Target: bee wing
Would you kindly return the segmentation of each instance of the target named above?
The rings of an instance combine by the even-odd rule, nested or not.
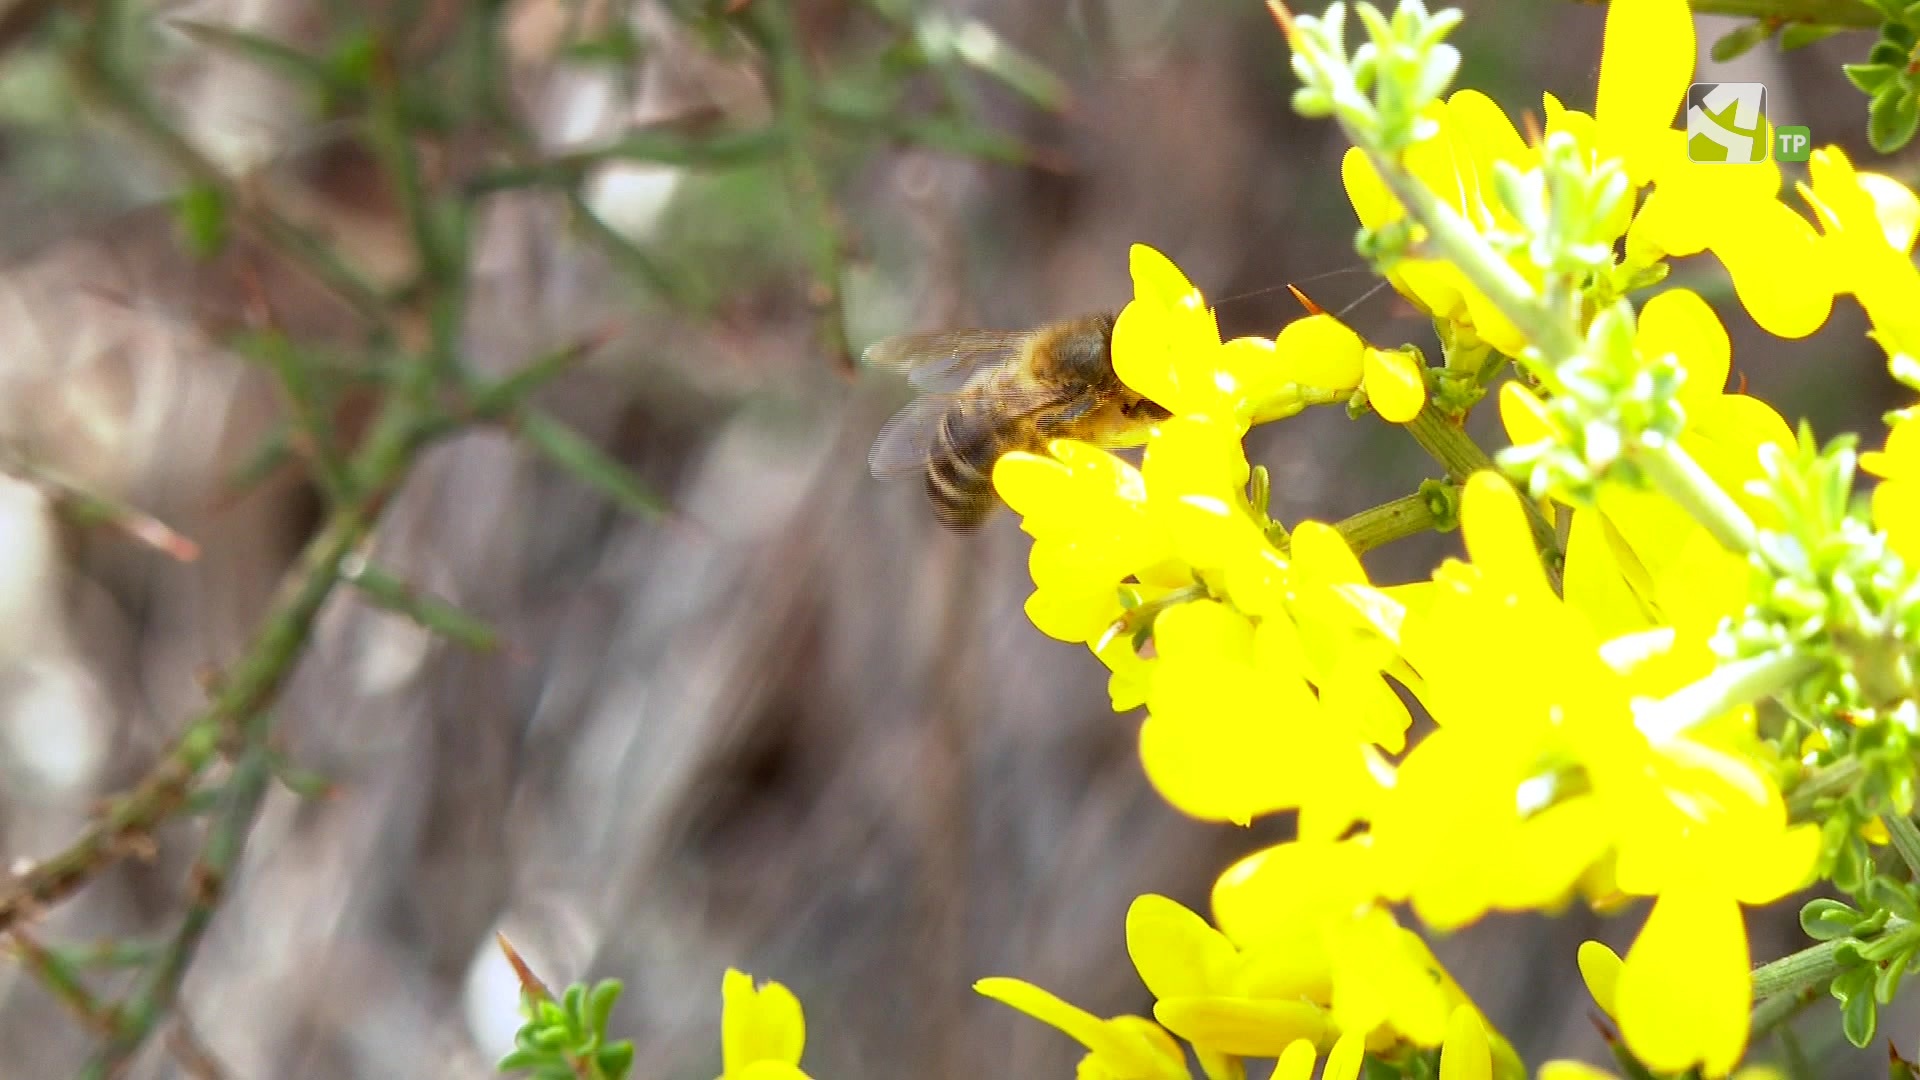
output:
[[[915,387],[928,392],[956,392],[979,373],[1014,358],[1031,338],[1032,331],[969,330],[900,335],[869,346],[864,355],[865,366],[904,372]]]
[[[947,413],[964,395],[957,393],[931,393],[916,397],[890,419],[882,428],[869,453],[869,466],[872,476],[881,479],[891,479],[922,472],[932,454]],[[1063,389],[1039,384],[1017,384],[997,381],[973,392],[985,394],[1001,414],[1011,417],[1023,416],[1070,400],[1072,395]]]
[[[897,478],[924,470],[946,412],[956,399],[955,394],[930,394],[917,397],[900,410],[883,426],[869,453],[869,466],[872,476],[881,479]]]

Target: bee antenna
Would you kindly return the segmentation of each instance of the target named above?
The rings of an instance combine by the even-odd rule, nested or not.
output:
[[[1297,299],[1300,295],[1297,285],[1311,283],[1338,276],[1370,272],[1370,268],[1364,265],[1358,265],[1333,269],[1298,279],[1294,282],[1249,291],[1222,298],[1214,302],[1214,307],[1249,298],[1270,294],[1284,289],[1293,292]]]
[[[1344,322],[1347,315],[1376,295],[1390,283],[1385,279],[1381,279],[1360,296],[1347,304],[1334,316],[1336,320]]]

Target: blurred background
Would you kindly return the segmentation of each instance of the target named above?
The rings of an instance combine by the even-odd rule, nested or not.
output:
[[[1291,834],[1285,819],[1238,831],[1181,819],[1145,785],[1133,750],[1138,717],[1110,712],[1100,664],[1024,620],[1026,539],[1006,513],[970,537],[940,531],[917,484],[872,481],[864,452],[906,387],[847,364],[865,343],[904,330],[1027,325],[1125,303],[1129,243],[1158,246],[1218,302],[1224,331],[1271,334],[1298,313],[1288,281],[1334,310],[1364,296],[1333,126],[1294,117],[1284,47],[1261,3],[1182,0],[359,1],[295,0],[66,4],[11,0],[0,17],[0,437],[13,477],[0,477],[0,855],[17,866],[60,850],[109,796],[138,780],[208,697],[204,677],[239,660],[276,586],[322,521],[326,500],[289,446],[287,401],[235,335],[271,324],[323,372],[336,437],[357,440],[383,364],[355,314],[257,224],[268,206],[403,302],[420,260],[401,189],[365,140],[367,57],[396,62],[428,195],[466,208],[461,359],[492,376],[571,344],[586,354],[538,403],[662,500],[665,516],[638,516],[502,426],[477,426],[432,448],[389,500],[368,555],[392,575],[491,624],[506,645],[470,649],[336,590],[273,710],[276,748],[297,784],[272,787],[170,1020],[132,1064],[135,1077],[480,1077],[517,1026],[517,987],[492,942],[503,930],[550,983],[613,976],[628,982],[613,1028],[636,1039],[640,1077],[700,1079],[718,1074],[719,983],[728,965],[789,984],[805,1004],[813,1076],[1069,1076],[1080,1051],[1064,1037],[970,993],[975,978],[1014,974],[1105,1016],[1151,1005],[1124,952],[1123,913],[1135,894],[1158,891],[1197,907],[1231,859]],[[1579,912],[1560,920],[1495,918],[1434,946],[1531,1063],[1559,1054],[1605,1060],[1572,959],[1582,938],[1629,942],[1640,913],[1607,922]],[[1326,409],[1254,432],[1248,452],[1274,472],[1276,517],[1335,519],[1407,493],[1437,471],[1398,430]],[[1590,109],[1605,9],[1567,2],[1470,0],[1460,82],[1537,116],[1541,91]],[[1901,403],[1850,302],[1810,344],[1772,341],[1728,301],[1738,374],[1792,420],[1880,437],[1879,414]],[[40,942],[155,941],[179,919],[202,827],[177,821],[32,926]],[[1920,158],[1874,159],[1864,144],[1864,101],[1839,74],[1871,41],[1846,34],[1788,54],[1763,47],[1699,77],[1766,82],[1773,115],[1913,183]],[[98,1040],[85,1021],[15,964],[0,964],[0,1076],[70,1076]],[[57,513],[38,468],[151,513],[199,546],[187,563]],[[1883,1054],[1845,1048],[1834,1008],[1814,1009],[1800,1031],[1829,1076],[1881,1075]],[[1384,291],[1358,303],[1348,320],[1381,344],[1431,339],[1415,313]],[[1457,538],[1430,535],[1370,554],[1376,581],[1421,577]],[[1791,905],[1753,917],[1756,962],[1799,944]],[[1911,1057],[1920,1023],[1897,1005],[1881,1023]],[[1726,297],[1711,256],[1675,278]],[[90,976],[108,998],[134,976],[111,968]],[[1734,20],[1701,18],[1704,52]]]

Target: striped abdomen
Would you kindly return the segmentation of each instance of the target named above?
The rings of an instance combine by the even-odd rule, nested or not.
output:
[[[941,418],[927,459],[926,490],[942,523],[956,529],[972,529],[981,525],[993,512],[997,499],[991,484],[992,469],[999,456],[1012,450],[1031,449],[1033,425],[1028,417],[1006,415],[1004,408],[997,408],[990,387],[982,387],[976,392],[964,393],[955,400]]]

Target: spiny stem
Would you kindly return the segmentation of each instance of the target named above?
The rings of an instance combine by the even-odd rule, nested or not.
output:
[[[91,29],[71,64],[80,84],[94,91],[102,101],[186,176],[220,193],[223,202],[270,247],[286,256],[375,327],[385,327],[390,314],[381,291],[322,241],[292,221],[256,193],[239,189],[230,176],[183,135],[120,67],[114,55],[110,39],[118,20],[96,11]],[[109,2],[95,4],[96,8],[112,7]]]
[[[268,713],[260,712],[246,730],[247,746],[224,785],[220,812],[210,826],[200,855],[190,874],[192,897],[179,927],[158,958],[143,973],[133,992],[116,1012],[114,1030],[81,1075],[88,1080],[114,1076],[170,1011],[185,975],[234,873],[272,774],[265,741]]]

